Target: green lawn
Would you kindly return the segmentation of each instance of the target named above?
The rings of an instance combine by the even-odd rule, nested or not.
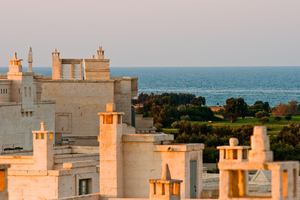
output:
[[[241,118],[239,118],[236,122],[232,123],[230,121],[226,120],[215,122],[194,122],[192,123],[207,124],[213,126],[226,126],[235,127],[237,128],[244,125],[253,125],[251,126],[258,125],[262,125],[262,123],[257,118],[253,117],[247,117],[243,119]],[[266,125],[268,129],[268,133],[271,134],[275,134],[279,132],[283,127],[288,125],[292,123],[300,123],[300,115],[298,116],[294,116],[293,115],[292,120],[288,121],[284,119],[284,116],[280,121],[276,121],[274,117],[269,117],[269,122],[268,122],[263,125]],[[179,131],[176,129],[168,128],[164,128],[163,131],[167,133],[173,133]]]

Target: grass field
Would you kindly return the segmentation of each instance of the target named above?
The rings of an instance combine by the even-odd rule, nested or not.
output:
[[[232,123],[230,121],[226,120],[215,122],[194,122],[192,123],[207,124],[213,126],[226,126],[235,127],[237,128],[246,125],[253,125],[251,126],[258,125],[262,125],[262,123],[257,118],[253,117],[247,117],[243,119],[241,118],[239,118],[236,122]],[[283,127],[288,125],[292,123],[300,123],[300,115],[298,116],[293,116],[291,120],[289,121],[285,120],[284,117],[279,121],[276,121],[274,117],[269,117],[269,122],[268,122],[263,125],[266,125],[268,129],[268,133],[271,134],[275,134],[279,132]],[[164,128],[163,131],[167,133],[174,133],[178,131],[177,129],[168,128]]]

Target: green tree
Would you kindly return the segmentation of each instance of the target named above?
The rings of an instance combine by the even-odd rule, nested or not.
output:
[[[245,117],[247,114],[248,110],[248,106],[246,102],[245,102],[243,98],[230,98],[226,100],[226,105],[223,107],[225,108],[224,113],[224,117],[228,119],[232,122],[237,121],[235,120],[239,117]]]

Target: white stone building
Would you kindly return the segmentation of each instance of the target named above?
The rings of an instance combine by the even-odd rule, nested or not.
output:
[[[162,133],[146,134],[136,134],[134,128],[123,123],[122,119],[123,113],[117,112],[115,110],[114,104],[108,104],[106,112],[99,113],[100,121],[99,148],[95,147],[62,146],[54,147],[54,131],[46,131],[43,122],[39,131],[33,131],[33,155],[12,154],[0,156],[0,164],[10,164],[11,166],[8,171],[8,185],[9,199],[14,200],[22,199],[27,200],[50,199],[64,199],[81,198],[85,194],[101,194],[101,198],[146,198],[149,194],[149,179],[157,177],[160,177],[162,166],[168,164],[172,172],[174,178],[183,181],[180,191],[181,196],[188,198],[199,198],[202,190],[202,156],[203,144],[169,144],[173,141],[173,136]]]
[[[28,69],[26,73],[22,68],[22,60],[17,58],[16,53],[10,61],[7,74],[0,75],[0,151],[16,149],[24,149],[28,150],[32,149],[32,137],[31,130],[36,130],[40,121],[44,121],[50,129],[55,131],[56,142],[72,142],[78,145],[97,145],[98,125],[98,111],[105,111],[105,105],[111,102],[115,103],[118,110],[124,112],[124,122],[130,125],[134,123],[134,115],[132,115],[131,101],[137,94],[137,78],[125,77],[110,77],[109,60],[104,57],[104,52],[101,47],[97,52],[97,55],[92,58],[84,59],[66,59],[60,58],[60,54],[56,49],[52,54],[52,77],[41,76],[33,72],[32,63],[33,65],[32,50],[30,47],[28,59]]]

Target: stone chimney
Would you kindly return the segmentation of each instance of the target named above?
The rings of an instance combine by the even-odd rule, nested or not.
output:
[[[249,152],[249,161],[252,162],[260,163],[271,162],[273,161],[273,153],[270,149],[270,143],[269,138],[267,134],[267,131],[266,126],[255,126],[253,131],[253,135],[251,137],[251,149]]]
[[[104,55],[104,51],[102,47],[103,46],[100,46],[97,51],[97,59],[104,59],[105,58]]]
[[[18,59],[17,57],[17,53],[15,51],[14,56],[9,62],[9,72],[7,73],[13,74],[17,73],[21,73],[22,71],[22,59]]]
[[[162,174],[161,179],[151,179],[149,180],[150,184],[150,200],[180,200],[180,185],[182,181],[180,180],[176,180],[171,178],[171,175],[168,164],[165,164],[162,169]]]
[[[32,47],[29,48],[28,57],[28,72],[32,72],[33,58]]]
[[[56,48],[52,53],[52,79],[54,80],[58,80],[62,78],[62,65],[60,57],[60,53]]]
[[[54,132],[52,131],[47,131],[44,122],[40,122],[40,130],[31,132],[33,133],[33,153],[34,165],[34,169],[39,170],[49,170],[53,169],[54,161],[54,152],[53,148],[54,144]]]
[[[122,116],[125,113],[115,112],[115,104],[110,103],[106,105],[106,112],[102,112],[98,114],[100,117],[100,134],[98,138],[99,143],[100,163],[100,172],[99,176],[100,184],[100,195],[104,197],[114,197],[119,198],[123,197],[123,168],[122,135]]]

